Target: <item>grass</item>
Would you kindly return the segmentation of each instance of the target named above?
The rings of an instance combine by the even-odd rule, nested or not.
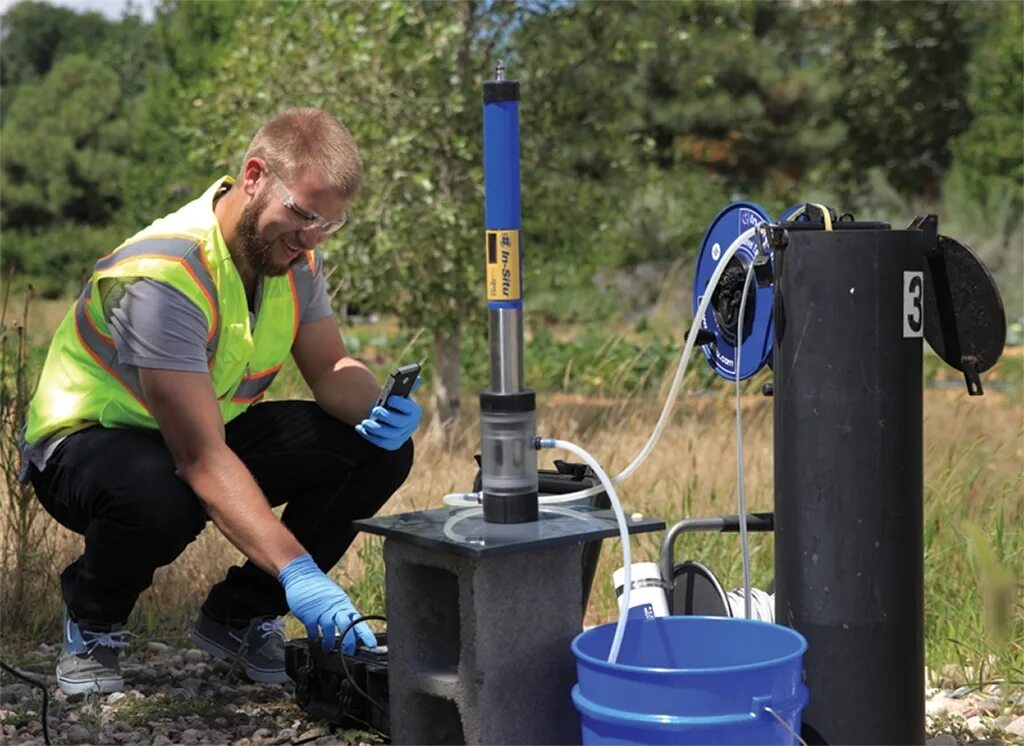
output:
[[[1024,403],[1021,354],[1012,351],[984,380],[1006,382],[980,399],[967,397],[962,388],[927,388],[924,407],[925,513],[925,607],[926,661],[934,672],[953,662],[962,671],[963,683],[1024,682],[1024,611],[1021,592],[1021,569],[1024,565]],[[538,433],[579,442],[615,475],[645,444],[658,414],[677,346],[635,329],[586,337],[586,344],[561,346],[552,335],[539,335],[547,359],[538,364]],[[640,512],[673,523],[684,517],[736,513],[732,387],[701,372],[688,382],[656,449],[642,468],[622,485],[621,496],[626,512]],[[130,622],[140,637],[183,643],[205,593],[240,556],[214,529],[207,529],[173,565],[158,570],[153,587],[142,596]],[[473,455],[479,447],[474,391],[480,385],[469,375],[453,439],[427,427],[417,434],[417,462],[409,479],[384,509],[387,514],[439,507],[443,494],[469,489],[476,469]],[[4,615],[4,652],[56,638],[61,610],[58,573],[80,551],[81,541],[44,515],[48,563],[35,572],[30,614]],[[751,511],[772,510],[772,400],[751,394],[743,400],[748,507]],[[380,539],[361,536],[334,572],[365,614],[385,614]],[[690,534],[677,543],[677,559],[697,558],[714,570],[728,590],[740,584],[740,554],[736,535]],[[379,371],[387,370],[396,359],[413,359],[420,341],[377,328],[352,329],[351,336]],[[615,605],[610,578],[622,555],[617,539],[605,542],[585,623],[594,624],[614,619]],[[773,574],[773,540],[771,534],[751,534],[753,584],[765,589]],[[662,533],[634,538],[634,561],[657,560]],[[295,371],[286,367],[272,391],[279,398],[305,395]],[[45,342],[44,324],[52,329],[61,315],[44,303],[30,341]],[[12,494],[4,492],[3,528],[9,525]],[[543,452],[540,465],[547,468],[565,453]],[[603,371],[600,383],[582,374],[588,365]],[[936,380],[948,374],[934,365],[926,375]],[[291,619],[289,632],[301,634],[298,623]],[[8,545],[4,547],[5,570],[10,570]],[[5,596],[11,587],[9,573],[4,580]],[[757,391],[761,378],[747,388]]]
[[[1024,622],[1019,571],[1024,565],[1024,509],[1019,498],[1024,484],[1020,401],[995,392],[979,400],[958,391],[927,389],[925,396],[925,620],[927,664],[935,672],[951,662],[960,667],[960,683],[980,685],[996,681],[1024,683]],[[731,397],[724,388],[719,394],[681,399],[658,445],[645,465],[622,485],[621,496],[626,512],[640,512],[673,523],[683,517],[734,513],[735,475]],[[596,400],[560,395],[539,396],[538,431],[582,443],[614,474],[623,468],[644,445],[661,403],[656,399]],[[468,489],[474,473],[475,417],[464,412],[460,438],[447,450],[433,432],[418,435],[418,462],[410,478],[385,509],[389,514],[439,506],[442,494]],[[772,420],[770,399],[750,397],[744,400],[746,475],[750,510],[772,510]],[[339,568],[338,577],[351,588],[360,608],[367,613],[383,612],[379,578],[383,571],[378,538],[365,537]],[[739,541],[735,535],[691,534],[677,544],[677,559],[697,558],[713,569],[728,590],[741,584]],[[615,603],[609,577],[622,560],[618,541],[605,542],[585,623],[594,624],[614,619]],[[753,584],[765,589],[773,576],[773,535],[753,533],[751,540]],[[657,560],[662,533],[634,537],[632,548],[635,561]],[[542,466],[565,454],[544,452]]]

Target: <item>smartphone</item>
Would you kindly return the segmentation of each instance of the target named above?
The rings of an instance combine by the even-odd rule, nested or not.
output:
[[[395,369],[390,373],[374,406],[386,406],[386,401],[390,395],[408,396],[421,370],[421,364],[413,363]]]

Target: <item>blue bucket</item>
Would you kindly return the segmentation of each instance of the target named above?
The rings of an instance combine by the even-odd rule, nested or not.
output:
[[[808,692],[802,681],[802,659],[808,645],[802,635],[789,628],[758,621],[720,617],[672,616],[628,621],[616,664],[607,662],[616,624],[607,624],[582,632],[571,644],[577,663],[578,684],[571,690],[574,703],[581,716],[582,744],[794,744],[800,729],[800,716],[808,700]]]

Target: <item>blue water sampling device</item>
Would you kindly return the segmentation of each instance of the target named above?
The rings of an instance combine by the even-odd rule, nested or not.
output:
[[[482,500],[484,520],[489,523],[514,524],[536,521],[538,517],[538,488],[537,459],[533,441],[536,436],[536,400],[534,392],[523,387],[523,343],[519,126],[519,82],[505,79],[505,66],[499,62],[495,80],[484,82],[483,99],[486,253],[486,295],[488,307],[491,389],[480,394]]]

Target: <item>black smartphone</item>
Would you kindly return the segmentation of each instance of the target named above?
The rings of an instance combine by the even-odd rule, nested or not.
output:
[[[386,401],[390,395],[408,396],[421,370],[421,364],[413,363],[395,369],[390,373],[374,406],[386,406]]]

